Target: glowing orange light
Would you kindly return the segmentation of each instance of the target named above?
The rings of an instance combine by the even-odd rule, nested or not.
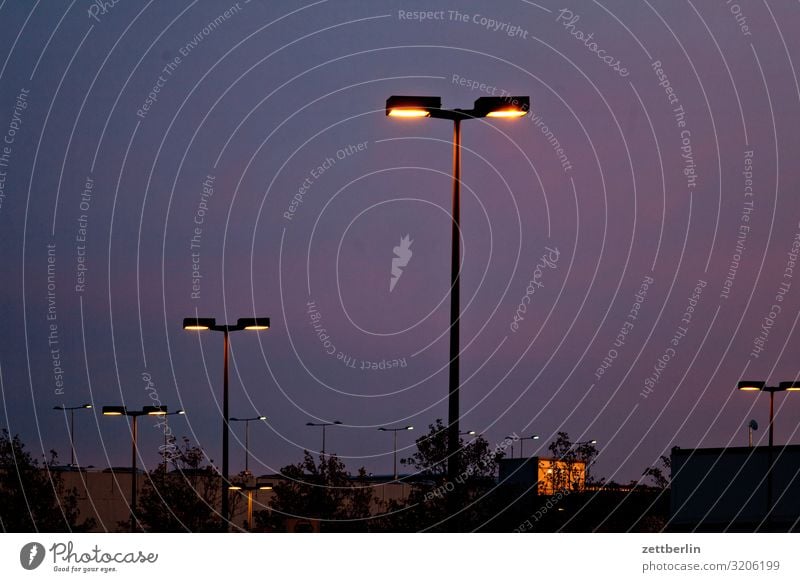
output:
[[[389,116],[398,117],[410,118],[427,117],[431,115],[427,110],[415,108],[394,108],[389,111]]]

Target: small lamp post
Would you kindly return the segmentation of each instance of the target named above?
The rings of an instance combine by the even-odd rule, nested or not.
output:
[[[86,403],[82,405],[69,407],[61,406],[54,406],[54,410],[58,410],[66,412],[70,411],[70,426],[69,435],[71,451],[71,466],[76,466],[75,456],[74,435],[74,411],[81,409],[92,409],[94,405]]]
[[[229,421],[236,422],[245,422],[245,461],[246,459],[245,468],[245,473],[249,475],[249,423],[252,421],[266,421],[266,416],[260,415],[255,417],[245,418],[241,418],[231,417]]]
[[[322,441],[321,456],[324,457],[325,456],[326,436],[326,427],[331,426],[342,425],[342,422],[338,420],[331,422],[325,422],[321,423],[307,422],[305,426],[314,427],[322,427]]]
[[[404,427],[394,428],[381,427],[377,429],[380,431],[393,433],[394,451],[393,450],[394,470],[394,474],[393,478],[396,482],[398,478],[397,463],[397,433],[400,431],[408,431],[413,430],[414,427],[409,425]]]
[[[245,527],[248,531],[252,531],[253,527],[252,521],[253,519],[253,495],[255,491],[264,491],[273,489],[272,483],[263,482],[265,483],[248,484],[244,483],[233,484],[228,487],[228,491],[245,491],[247,494],[247,514]]]
[[[136,531],[135,522],[135,518],[137,491],[137,420],[139,416],[162,416],[167,414],[167,406],[145,406],[141,411],[129,410],[124,406],[102,406],[102,414],[105,416],[127,416],[132,418],[131,477],[130,527],[132,533]]]
[[[737,385],[737,390],[748,392],[766,392],[770,394],[769,415],[768,460],[767,476],[767,521],[768,527],[771,522],[773,499],[773,488],[772,484],[773,466],[773,446],[774,442],[773,438],[774,428],[774,394],[777,392],[795,392],[800,391],[800,382],[794,381],[787,381],[781,382],[776,386],[768,386],[766,382],[762,381],[740,381]]]
[[[520,457],[524,459],[524,441],[527,440],[539,440],[540,436],[535,434],[527,437],[521,437],[519,438],[520,442]]]

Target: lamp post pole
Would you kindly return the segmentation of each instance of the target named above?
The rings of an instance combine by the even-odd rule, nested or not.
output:
[[[137,494],[137,453],[138,421],[137,423],[138,415],[133,414],[132,417],[132,435],[131,458],[131,483],[130,524],[130,530],[132,533],[136,531],[135,525],[135,521]]]
[[[93,409],[93,404],[82,404],[84,405],[68,407],[62,405],[58,406],[54,406],[54,410],[69,411],[70,413],[69,435],[71,454],[71,461],[70,466],[76,466],[75,455],[74,432],[74,411],[80,409]]]
[[[529,437],[520,437],[520,458],[524,458],[524,441],[527,440],[537,440],[540,438],[539,435],[533,435]]]
[[[260,420],[266,420],[266,416],[260,415],[253,417],[245,418],[241,418],[231,417],[230,420],[232,422],[245,422],[245,473],[250,474],[249,467],[249,425],[251,421]]]
[[[247,531],[253,531],[253,496],[255,491],[266,491],[274,489],[271,483],[260,483],[256,482],[254,486],[252,483],[246,483],[230,485],[228,488],[229,491],[245,491],[247,495],[247,511],[245,527]]]
[[[774,442],[774,396],[775,390],[769,390],[770,401],[769,418],[769,444],[770,450],[773,446]]]
[[[224,526],[227,532],[229,517],[229,496],[227,488],[229,484],[229,375],[228,371],[229,351],[229,331],[226,325],[223,330],[224,340],[224,361],[223,406],[223,432],[222,439],[223,453],[222,466],[223,494],[221,502],[221,511]]]
[[[774,431],[774,396],[775,392],[795,392],[800,391],[800,382],[794,381],[787,381],[781,382],[776,386],[768,386],[766,382],[762,381],[739,381],[736,388],[741,391],[768,392],[770,397],[769,414],[768,457],[768,465],[766,474],[767,488],[767,511],[766,515],[767,529],[770,529],[772,521],[773,499],[773,483]]]
[[[145,406],[141,411],[129,410],[124,406],[103,406],[102,410],[103,416],[126,416],[132,418],[131,436],[131,485],[130,508],[130,530],[133,534],[136,530],[137,484],[137,450],[138,428],[138,417],[146,415],[153,416],[165,416],[167,413],[167,406]]]
[[[460,316],[460,265],[461,261],[460,240],[460,196],[461,152],[461,119],[457,116],[454,120],[453,145],[453,177],[452,202],[451,259],[450,347],[448,417],[448,477],[451,482],[455,482],[460,470],[459,455],[459,393],[460,379],[459,356],[460,336],[459,332]]]
[[[393,117],[404,118],[428,117],[451,120],[454,124],[453,135],[453,173],[451,239],[451,264],[449,368],[448,393],[448,439],[447,470],[448,478],[452,483],[458,476],[460,471],[459,438],[459,389],[460,385],[459,366],[460,276],[461,255],[460,246],[460,185],[461,163],[461,120],[489,117],[517,118],[525,115],[530,107],[529,97],[518,96],[498,97],[482,97],[475,101],[473,109],[441,109],[441,98],[435,97],[405,96],[392,96],[386,102],[386,114]]]
[[[207,330],[223,332],[223,347],[224,351],[223,364],[223,402],[222,467],[222,490],[221,513],[225,528],[227,532],[230,516],[229,505],[229,409],[229,333],[233,331],[249,330],[254,331],[260,331],[269,329],[270,321],[268,317],[239,318],[236,325],[217,325],[215,318],[184,318],[183,325],[184,329],[190,331],[203,331]]]
[[[510,446],[511,448],[511,457],[509,458],[513,459],[514,457],[514,440],[516,440],[516,438],[512,436],[507,436],[504,438],[507,440],[511,440]]]
[[[326,428],[329,426],[341,425],[343,423],[338,420],[331,422],[325,422],[321,423],[307,422],[305,426],[316,427],[321,427],[322,431],[322,440],[321,457],[325,457],[326,445]]]
[[[397,432],[402,431],[413,430],[414,426],[407,426],[396,428],[392,428],[382,427],[378,428],[379,431],[388,432],[393,432],[393,480],[397,481],[398,477],[397,464]]]

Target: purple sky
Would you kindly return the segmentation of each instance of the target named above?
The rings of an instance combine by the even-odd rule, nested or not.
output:
[[[250,426],[255,472],[272,472],[320,446],[320,430],[305,427],[306,421],[343,420],[328,433],[328,451],[342,455],[352,471],[391,472],[392,440],[375,427],[414,424],[417,432],[398,435],[403,457],[426,425],[446,415],[449,302],[451,126],[440,120],[394,120],[384,116],[384,100],[392,94],[441,95],[444,107],[470,107],[477,97],[504,92],[531,96],[532,114],[523,120],[474,120],[463,125],[462,429],[481,431],[493,446],[509,433],[539,433],[542,450],[559,429],[578,440],[597,439],[600,452],[594,474],[625,482],[673,447],[746,445],[746,424],[755,417],[766,436],[767,398],[733,392],[738,379],[794,380],[800,372],[796,359],[800,272],[788,254],[800,232],[797,119],[800,10],[796,4],[756,2],[486,2],[357,2],[121,3],[105,8],[80,2],[0,3],[0,140],[0,221],[4,281],[0,287],[2,424],[37,450],[54,448],[68,460],[67,428],[53,405],[95,402],[97,413],[76,413],[78,461],[97,466],[128,464],[129,444],[126,423],[98,415],[102,404],[147,405],[152,397],[188,415],[170,418],[174,433],[188,436],[219,461],[222,337],[184,333],[180,320],[196,313],[223,321],[256,314],[273,318],[270,332],[232,336],[231,414],[268,416],[267,426]],[[776,443],[797,442],[800,401],[793,394],[777,396]],[[146,424],[139,435],[143,458],[152,467],[163,434]],[[393,250],[409,235],[411,256],[391,292]],[[232,470],[243,469],[243,426],[233,426]],[[63,375],[63,395],[55,383],[54,355]],[[48,244],[54,261],[48,289]]]

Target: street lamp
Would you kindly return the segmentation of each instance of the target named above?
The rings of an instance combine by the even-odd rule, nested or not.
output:
[[[539,435],[535,435],[535,434],[528,437],[521,437],[519,438],[520,442],[520,458],[524,458],[524,451],[523,449],[525,440],[539,440]]]
[[[394,450],[393,454],[394,464],[394,475],[393,479],[396,481],[398,479],[397,464],[397,433],[400,431],[408,431],[413,430],[414,426],[404,426],[406,427],[392,428],[382,427],[378,428],[379,431],[388,432],[393,432]]]
[[[468,430],[470,431],[460,432],[459,431],[459,436],[474,436],[477,434],[476,431],[472,430]]]
[[[772,488],[773,460],[774,396],[775,392],[791,392],[800,391],[800,382],[794,381],[787,381],[781,382],[776,386],[767,386],[766,382],[762,381],[739,381],[736,388],[741,391],[752,392],[768,392],[770,396],[769,427],[768,454],[767,483],[767,521],[768,527],[771,522],[773,493]]]
[[[69,411],[70,413],[70,428],[69,433],[71,452],[71,466],[76,466],[75,459],[74,432],[74,411],[80,409],[93,409],[93,404],[82,404],[84,405],[70,407],[60,406],[54,406],[54,410]]]
[[[249,475],[249,423],[256,420],[265,421],[267,416],[259,415],[259,416],[247,418],[241,418],[231,417],[229,421],[236,422],[245,422],[245,431],[246,435],[245,444],[245,473]]]
[[[323,458],[325,454],[326,434],[326,429],[328,426],[341,425],[342,421],[337,420],[329,423],[319,423],[307,422],[305,426],[316,427],[322,427],[322,444],[321,455]]]
[[[254,485],[242,483],[237,484],[233,484],[228,487],[228,491],[246,491],[248,500],[247,511],[247,515],[245,527],[248,531],[252,531],[253,509],[253,493],[256,491],[266,491],[274,489],[272,483],[265,482],[263,483],[257,483]]]
[[[164,420],[163,424],[164,426],[163,433],[164,431],[164,443],[163,447],[164,461],[164,474],[168,473],[167,472],[168,454],[168,436],[169,432],[168,421],[167,417],[173,415],[185,415],[185,412],[182,408],[174,412],[166,413],[162,415]]]
[[[760,392],[768,392],[770,396],[769,429],[769,446],[773,447],[773,429],[774,407],[774,396],[775,392],[786,392],[800,391],[800,382],[781,382],[776,386],[767,386],[766,382],[760,381],[742,381],[737,384],[737,389],[741,391]]]
[[[124,406],[102,406],[102,414],[105,416],[127,416],[132,418],[132,439],[131,462],[131,491],[130,514],[130,528],[131,532],[135,532],[135,517],[137,490],[137,420],[139,416],[163,416],[167,414],[167,406],[145,406],[141,411],[129,410]]]
[[[242,330],[257,331],[269,330],[271,320],[267,317],[249,318],[238,318],[236,325],[217,325],[215,318],[195,318],[184,318],[183,323],[184,330],[191,331],[214,331],[223,332],[224,336],[223,346],[224,350],[223,391],[223,425],[222,452],[223,456],[222,467],[223,492],[221,510],[223,522],[227,523],[229,518],[229,502],[228,495],[224,493],[229,484],[228,477],[229,445],[229,408],[228,404],[229,384],[228,364],[229,346],[229,333]]]
[[[460,203],[461,159],[461,121],[486,117],[499,118],[518,118],[526,115],[530,107],[530,100],[527,96],[481,97],[475,101],[473,109],[441,109],[441,97],[419,96],[403,96],[393,95],[386,100],[386,115],[395,118],[423,118],[427,117],[450,120],[454,123],[453,144],[452,232],[451,256],[450,349],[449,376],[448,425],[448,478],[453,482],[459,474],[459,350],[460,288]]]
[[[518,439],[517,438],[516,436],[511,436],[507,435],[504,439],[509,440],[512,442],[510,443],[511,449],[511,457],[509,458],[513,459],[514,457],[514,441]]]

